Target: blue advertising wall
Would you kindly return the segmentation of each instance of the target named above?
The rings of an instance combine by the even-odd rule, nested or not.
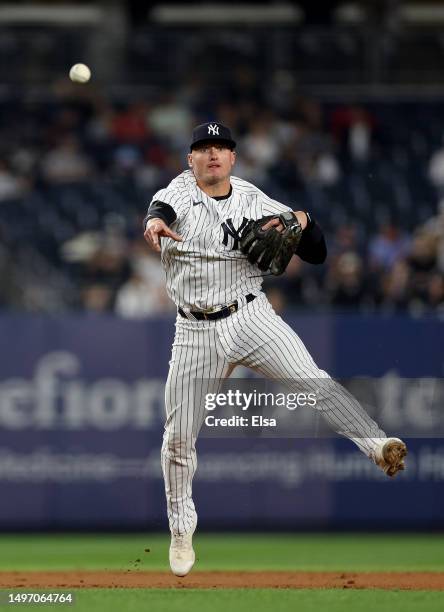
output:
[[[48,317],[5,315],[0,317],[0,485],[1,489],[0,528],[92,528],[167,529],[162,476],[159,456],[163,426],[163,394],[175,324],[170,318],[133,322],[108,316]],[[408,469],[393,480],[386,477],[346,439],[200,439],[198,443],[198,469],[195,481],[195,498],[201,526],[212,528],[254,528],[279,529],[348,527],[367,528],[378,527],[419,528],[444,527],[444,440],[429,436],[409,441]],[[436,319],[346,316],[289,316],[284,317],[304,340],[318,364],[336,377],[362,376],[442,377],[444,336],[442,323]]]

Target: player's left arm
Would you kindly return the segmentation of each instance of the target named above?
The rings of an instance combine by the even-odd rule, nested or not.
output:
[[[322,230],[318,223],[313,219],[309,213],[305,212],[303,213],[307,218],[307,223],[295,252],[302,260],[312,264],[321,264],[325,262],[327,255],[327,250],[325,238]],[[295,211],[293,211],[295,215],[299,218]]]
[[[292,211],[301,225],[303,232],[300,240],[295,252],[302,260],[312,264],[323,264],[327,255],[327,248],[323,232],[319,225],[308,212],[299,210],[294,211],[288,206],[271,198],[264,193],[258,190],[260,194],[260,199],[262,206],[262,215],[278,215],[284,212]],[[265,229],[274,225],[278,231],[282,231],[283,226],[278,219],[272,219],[262,227]]]
[[[327,249],[325,239],[321,228],[308,212],[304,211],[292,211],[301,225],[303,232],[300,240],[295,252],[302,260],[312,264],[323,264],[327,255]],[[278,219],[272,219],[264,225],[262,229],[267,229],[270,227],[275,226],[278,231],[283,231],[283,226]]]

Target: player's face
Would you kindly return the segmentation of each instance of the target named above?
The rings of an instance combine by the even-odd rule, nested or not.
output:
[[[230,176],[231,170],[235,162],[235,152],[223,143],[213,143],[209,142],[198,145],[194,148],[188,156],[189,164],[193,171],[197,181],[203,184],[212,185],[225,181]]]

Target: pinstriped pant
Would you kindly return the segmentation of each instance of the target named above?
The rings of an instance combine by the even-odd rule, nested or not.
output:
[[[332,380],[326,372],[318,368],[300,338],[273,310],[265,295],[261,294],[251,303],[242,305],[237,312],[227,318],[215,321],[191,321],[178,316],[165,394],[166,406],[166,421],[161,455],[165,486],[169,524],[171,532],[177,534],[194,532],[197,522],[197,516],[192,498],[192,481],[197,465],[195,443],[204,418],[204,409],[200,400],[196,402],[194,381],[205,379],[225,379],[238,364],[248,367],[268,378],[297,380],[304,379],[325,379],[324,395],[318,398],[316,409],[320,411],[334,431],[353,440],[366,455],[371,457],[379,441],[387,436],[368,415],[355,398]]]

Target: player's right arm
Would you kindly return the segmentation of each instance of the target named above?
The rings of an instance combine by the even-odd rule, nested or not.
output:
[[[168,237],[178,242],[182,241],[182,237],[168,227],[163,219],[154,217],[147,220],[146,227],[144,234],[144,238],[153,249],[158,252],[161,252],[160,243],[160,236]]]
[[[148,209],[147,214],[143,221],[144,225],[144,238],[155,251],[160,252],[160,240],[161,236],[170,238],[176,241],[182,241],[181,236],[169,227],[177,220],[176,204],[175,199],[167,190],[160,190],[154,197]]]

